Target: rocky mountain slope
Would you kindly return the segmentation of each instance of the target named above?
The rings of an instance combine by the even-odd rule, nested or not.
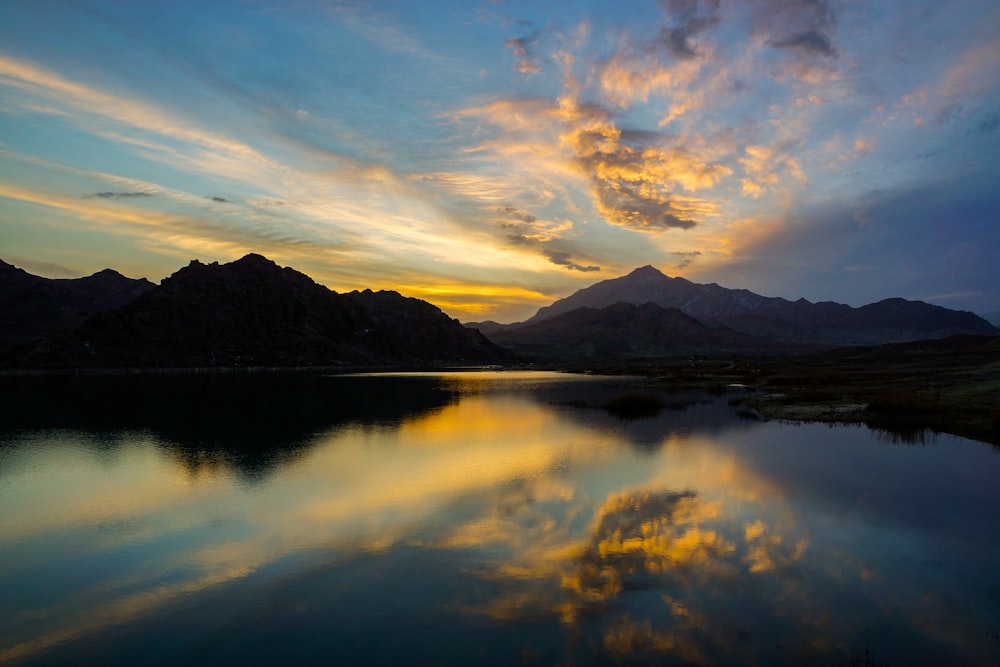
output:
[[[812,303],[802,298],[796,301],[762,296],[744,289],[728,289],[715,284],[698,284],[679,277],[668,277],[652,266],[644,266],[625,276],[599,282],[541,309],[524,323],[506,326],[483,322],[482,332],[495,337],[499,332],[536,324],[582,307],[599,309],[619,302],[637,304],[653,303],[666,308],[677,308],[702,323],[714,327],[723,326],[748,335],[779,342],[836,345],[857,345],[891,343],[944,337],[957,334],[996,335],[1000,330],[973,313],[951,310],[922,302],[893,298],[857,308],[833,302]]]
[[[622,360],[665,357],[705,352],[766,350],[769,344],[724,327],[710,327],[674,308],[664,308],[652,303],[637,305],[620,302],[603,308],[582,307],[534,323],[492,333],[489,338],[501,345],[526,356],[547,359],[598,360]]]
[[[118,309],[98,313],[70,332],[56,335],[7,357],[2,364],[8,367],[79,368],[120,368],[266,366],[327,366],[360,364],[495,363],[507,354],[479,334],[464,327],[431,304],[387,291],[337,294],[292,268],[283,268],[259,255],[251,254],[229,264],[204,264],[195,260],[155,287]]]
[[[0,356],[19,346],[40,340],[55,333],[69,330],[81,324],[92,314],[121,306],[154,288],[155,284],[145,279],[130,279],[108,268],[90,276],[76,279],[50,279],[31,274],[0,260]]]

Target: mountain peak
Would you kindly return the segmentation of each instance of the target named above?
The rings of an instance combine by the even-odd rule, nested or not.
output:
[[[235,265],[260,266],[278,267],[277,263],[257,253],[249,253],[233,263]]]
[[[126,278],[122,274],[115,270],[110,268],[106,268],[92,274],[90,277],[93,278],[103,278],[107,279]]]
[[[656,268],[651,265],[646,265],[635,269],[627,276],[632,277],[668,277]]]
[[[620,302],[640,305],[650,302],[665,308],[676,308],[699,321],[713,327],[723,326],[749,335],[785,341],[843,345],[872,344],[941,337],[957,333],[995,335],[996,329],[987,322],[973,315],[900,298],[891,298],[856,309],[842,304],[830,303],[814,304],[804,299],[793,302],[781,298],[765,297],[744,289],[728,289],[717,284],[697,284],[680,277],[668,277],[652,266],[646,264],[627,275],[598,282],[540,309],[520,326],[535,324],[582,307],[598,309]]]

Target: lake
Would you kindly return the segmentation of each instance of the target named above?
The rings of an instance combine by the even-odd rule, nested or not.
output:
[[[0,663],[16,665],[334,664],[341,665],[1000,665],[1000,449],[953,436],[898,437],[857,426],[797,425],[741,418],[726,396],[637,387],[629,378],[493,371],[329,376],[314,374],[203,374],[0,378]],[[666,408],[643,418],[621,419],[599,406],[635,391],[659,397]]]

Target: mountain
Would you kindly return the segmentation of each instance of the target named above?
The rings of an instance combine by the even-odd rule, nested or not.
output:
[[[541,309],[531,318],[522,323],[491,330],[494,338],[497,331],[512,330],[541,322],[582,307],[599,308],[621,302],[635,304],[655,303],[665,308],[675,308],[711,327],[723,326],[748,335],[783,342],[840,345],[878,344],[944,337],[957,334],[997,335],[1000,331],[988,322],[970,312],[952,310],[918,301],[892,298],[858,308],[832,302],[813,303],[801,298],[796,301],[762,296],[744,289],[728,289],[715,284],[697,284],[680,277],[670,278],[650,265],[636,269],[625,276],[597,283]]]
[[[495,362],[508,355],[475,331],[468,330],[431,304],[387,291],[337,294],[292,268],[283,268],[260,255],[252,254],[227,264],[192,262],[155,287],[116,310],[99,312],[73,331],[47,339],[3,360],[7,367],[123,368],[266,366],[292,367],[367,364],[413,364],[443,362]]]
[[[618,360],[665,357],[704,352],[763,350],[769,347],[767,343],[724,327],[710,327],[674,308],[665,308],[650,302],[640,305],[620,302],[603,308],[582,307],[530,324],[493,332],[489,338],[495,342],[523,355],[551,359],[596,360]]]
[[[119,307],[154,288],[155,284],[145,279],[130,279],[110,269],[105,269],[90,276],[74,279],[51,279],[33,275],[0,260],[0,356],[16,347],[40,340],[55,333],[69,330],[81,324],[94,313]]]
[[[995,326],[1000,327],[1000,311],[994,311],[981,316],[986,320]]]

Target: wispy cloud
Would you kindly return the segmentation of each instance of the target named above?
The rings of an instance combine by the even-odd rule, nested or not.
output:
[[[837,56],[829,38],[823,33],[818,30],[813,29],[797,33],[783,39],[768,41],[771,46],[781,49],[797,49],[809,53],[829,57]]]
[[[155,195],[150,192],[141,191],[137,192],[120,192],[102,191],[87,196],[106,199],[123,199],[143,197],[151,197]]]
[[[997,8],[978,0],[943,9],[932,3],[834,3],[827,0],[659,0],[617,12],[600,3],[551,11],[547,6],[494,3],[447,12],[420,4],[387,4],[338,1],[236,11],[224,2],[205,13],[200,33],[179,27],[175,44],[140,22],[143,12],[94,12],[22,3],[9,10],[26,25],[49,26],[45,13],[71,12],[49,27],[60,48],[46,47],[48,28],[31,41],[0,31],[0,121],[11,126],[2,157],[7,209],[54,226],[77,218],[80,227],[161,256],[226,260],[245,249],[265,252],[338,286],[420,286],[493,285],[496,271],[529,292],[562,295],[582,286],[597,272],[627,271],[638,262],[670,266],[715,281],[723,262],[742,262],[748,276],[768,268],[751,260],[794,229],[829,229],[824,217],[802,217],[820,202],[861,201],[863,191],[912,192],[912,182],[941,182],[958,173],[970,179],[994,169],[982,154],[996,142],[1000,49],[992,31]],[[94,41],[59,30],[71,17],[88,25],[136,59],[97,58]],[[485,312],[488,298],[471,293],[433,291],[437,303],[458,304],[453,312]],[[818,251],[834,265],[839,243],[834,236]],[[166,3],[151,13],[187,26]],[[81,257],[68,250],[54,259],[71,267]],[[878,265],[871,258],[850,258],[843,266]],[[510,313],[517,296],[503,296],[499,308]],[[28,255],[42,233],[13,251]],[[940,294],[969,291],[942,286]]]
[[[678,261],[675,266],[679,269],[683,269],[688,267],[694,262],[696,258],[702,255],[702,251],[675,251],[670,253],[671,256],[678,259]]]
[[[207,173],[245,173],[249,165],[274,169],[277,165],[260,152],[246,143],[217,132],[202,129],[153,105],[76,82],[41,66],[0,55],[0,85],[16,88],[27,94],[30,100],[43,100],[49,106],[29,105],[32,111],[60,115],[86,129],[115,141],[123,141],[148,150],[152,157],[185,162],[187,168],[200,167]],[[163,144],[163,140],[180,142],[180,146]]]

